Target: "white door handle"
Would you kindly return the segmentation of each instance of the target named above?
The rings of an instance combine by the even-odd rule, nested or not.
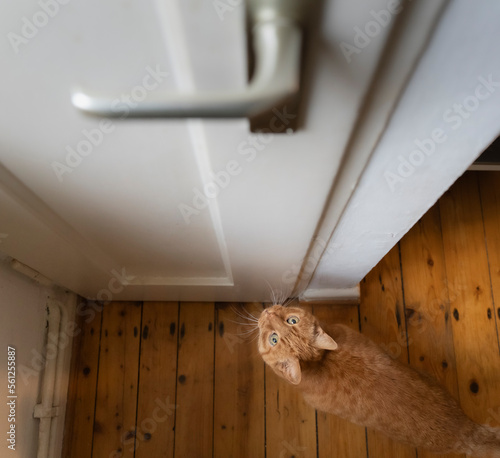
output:
[[[233,92],[169,93],[152,93],[149,98],[131,109],[127,117],[199,118],[221,118],[252,117],[264,114],[274,107],[282,105],[291,99],[297,100],[299,93],[302,39],[302,24],[306,11],[310,7],[307,0],[248,0],[248,8],[252,30],[253,47],[255,55],[255,69],[253,77],[245,90]],[[80,90],[72,94],[72,102],[74,106],[84,112],[95,115],[110,117],[120,117],[124,113],[114,108],[110,97]]]

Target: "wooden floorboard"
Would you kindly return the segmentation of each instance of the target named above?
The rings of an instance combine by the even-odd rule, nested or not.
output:
[[[444,254],[439,207],[436,205],[414,226],[401,242],[400,247],[406,322],[407,329],[409,357],[412,366],[430,375],[441,383],[458,400],[458,386],[453,336]],[[437,456],[422,450],[418,450],[418,458],[432,458]],[[461,457],[465,455],[443,454],[442,458]]]
[[[467,174],[440,199],[440,206],[447,275],[449,286],[451,317],[457,366],[459,393],[461,405],[469,416],[479,422],[485,422],[488,417],[488,409],[500,403],[500,358],[498,346],[496,322],[492,313],[493,305],[489,267],[477,174]]]
[[[497,339],[500,334],[500,173],[488,172],[478,176],[485,234],[485,239],[487,248],[493,303],[493,317],[496,321]],[[496,399],[491,404],[487,411],[488,415],[485,422],[496,427],[500,427],[500,399]],[[500,354],[500,340],[498,346]],[[496,385],[500,384],[499,380]]]
[[[323,457],[362,458],[367,457],[366,428],[351,423],[338,417],[321,412],[317,412],[318,456]],[[314,314],[321,323],[337,323],[346,325],[357,331],[359,330],[359,324],[358,307],[353,305],[343,306],[334,306],[323,304],[315,304],[313,307]]]
[[[175,302],[148,302],[143,305],[141,340],[139,384],[137,410],[135,453],[135,458],[168,457],[174,457],[175,413],[178,323],[179,305]]]
[[[212,457],[213,451],[213,430],[214,368],[214,353],[215,335],[214,328],[214,303],[182,303],[180,307],[177,382],[177,387],[175,429],[175,457],[197,457],[201,458]]]
[[[500,178],[499,174],[489,172],[478,176],[485,234],[485,238],[487,250],[493,302],[493,314],[495,318],[497,329],[497,334],[500,334],[500,215]],[[499,343],[499,352],[500,350],[500,341]]]
[[[94,422],[93,457],[108,457],[119,456],[125,458],[134,457],[135,443],[135,433],[139,362],[139,354],[141,319],[141,304],[130,302],[114,302],[104,306],[103,313],[95,416]]]
[[[256,323],[243,317],[248,317],[253,320],[253,316],[259,316],[263,308],[262,304],[233,304],[221,303],[216,305],[215,381],[214,400],[214,457],[219,458],[246,456],[261,458],[265,456],[264,364],[257,350],[254,338],[257,332]]]
[[[69,385],[64,438],[63,458],[91,458],[94,422],[94,418],[98,371],[100,338],[101,330],[102,307],[92,302],[88,303],[82,299],[78,306],[77,313],[77,333],[73,341],[72,354],[72,360]]]
[[[433,455],[398,444],[381,435],[314,410],[305,403],[295,388],[280,379],[264,365],[258,353],[251,322],[242,317],[261,313],[263,304],[171,303],[164,302],[122,303],[100,305],[90,303],[79,308],[77,327],[82,328],[74,340],[63,457],[70,458],[236,457],[267,458],[410,458],[453,457],[458,455]],[[429,374],[444,385],[474,419],[500,428],[500,347],[498,335],[500,320],[500,173],[466,173],[381,261],[361,283],[361,302],[359,306],[308,305],[321,321],[343,323],[360,330],[379,344],[392,356]]]
[[[393,357],[403,362],[408,362],[408,353],[406,335],[406,323],[404,309],[399,252],[399,247],[395,246],[370,273],[361,284],[361,302],[360,306],[361,328],[362,333],[380,345]],[[378,432],[369,429],[367,433],[368,447],[368,457],[375,458],[397,457],[402,458],[416,458],[416,450],[408,446],[395,442]]]

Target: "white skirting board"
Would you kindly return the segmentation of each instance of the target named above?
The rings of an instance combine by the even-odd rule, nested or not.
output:
[[[468,169],[468,170],[473,171],[500,171],[500,164],[487,164],[473,163]]]
[[[309,289],[303,292],[300,296],[300,301],[307,302],[323,301],[342,302],[359,302],[360,298],[360,289],[358,284],[354,287],[348,288],[335,288]]]

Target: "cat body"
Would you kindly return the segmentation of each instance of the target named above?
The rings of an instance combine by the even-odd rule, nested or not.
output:
[[[343,325],[332,325],[322,329],[313,315],[299,308],[276,305],[264,310],[259,319],[259,350],[265,362],[279,375],[298,387],[307,402],[316,409],[333,414],[357,424],[380,431],[395,440],[438,453],[456,452],[486,457],[500,457],[500,431],[477,424],[467,417],[454,399],[432,379],[393,359],[365,336]]]

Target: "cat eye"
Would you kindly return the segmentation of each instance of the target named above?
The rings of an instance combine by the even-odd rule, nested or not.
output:
[[[296,316],[291,316],[286,319],[287,323],[293,325],[297,324],[299,322],[299,318]]]
[[[277,334],[276,333],[272,333],[269,337],[269,344],[270,342],[271,346],[275,346],[278,342],[279,338]]]

